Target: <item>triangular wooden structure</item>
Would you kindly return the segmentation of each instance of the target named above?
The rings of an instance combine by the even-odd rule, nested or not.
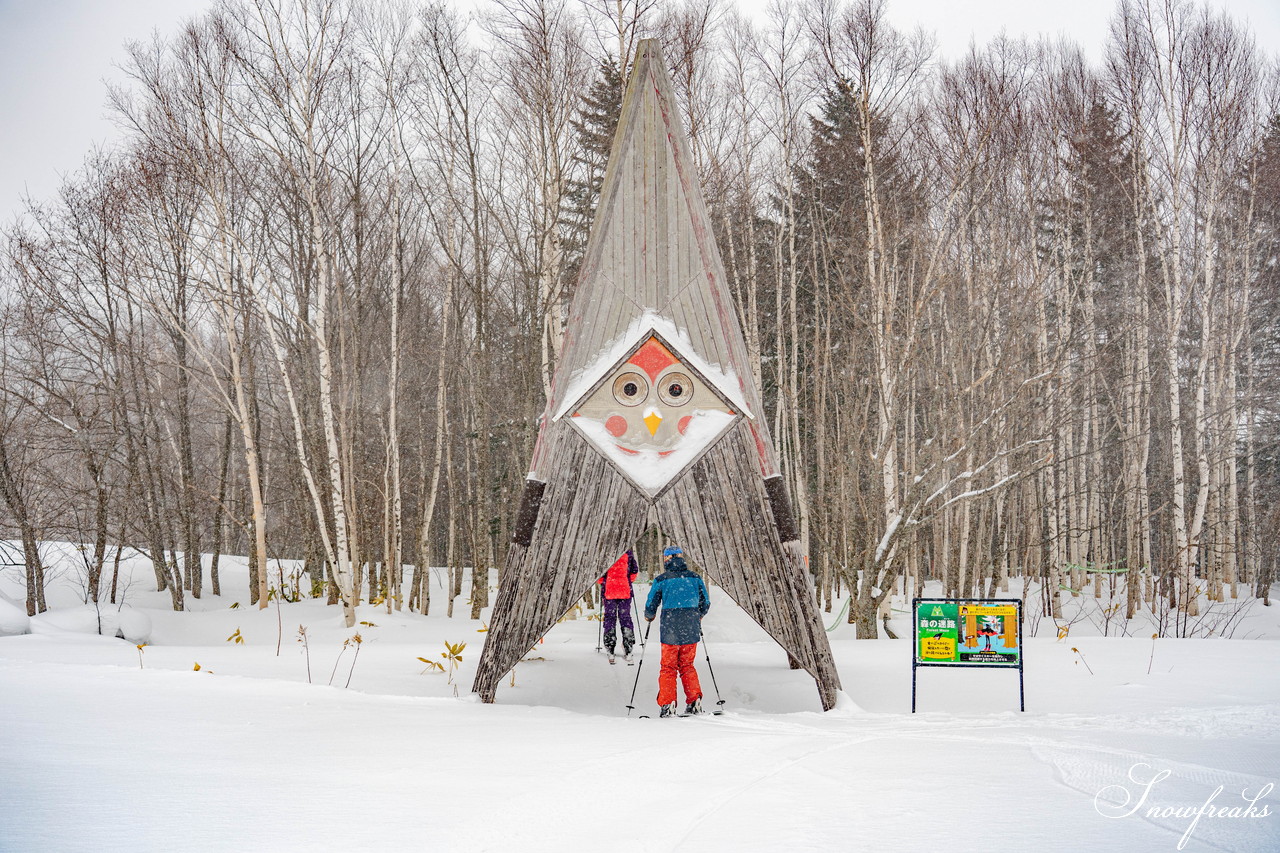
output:
[[[473,687],[484,701],[493,701],[499,681],[578,600],[615,558],[642,536],[652,510],[662,530],[784,648],[794,662],[815,677],[823,709],[831,709],[840,683],[807,577],[806,562],[762,412],[760,400],[660,48],[655,40],[644,40],[638,47],[567,327],[566,338]]]

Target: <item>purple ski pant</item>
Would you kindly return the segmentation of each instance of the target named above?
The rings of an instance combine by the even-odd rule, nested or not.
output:
[[[623,654],[630,654],[635,642],[634,627],[631,611],[632,599],[613,599],[605,598],[603,605],[603,621],[604,647],[610,652],[614,651],[616,640],[615,629],[619,621],[621,624],[622,632]]]

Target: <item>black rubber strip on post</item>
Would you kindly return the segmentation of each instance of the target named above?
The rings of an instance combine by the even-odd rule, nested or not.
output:
[[[524,489],[515,526],[512,535],[512,541],[516,544],[527,548],[531,543],[532,535],[539,513],[546,486],[545,482],[534,479],[527,479]]]
[[[778,474],[764,479],[764,482],[779,535],[782,542],[794,541],[799,539],[799,531],[782,475]]]

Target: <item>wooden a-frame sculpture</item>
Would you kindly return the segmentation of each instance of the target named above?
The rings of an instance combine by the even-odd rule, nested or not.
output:
[[[643,534],[652,511],[662,529],[815,679],[824,711],[833,707],[840,682],[807,578],[803,549],[767,429],[760,400],[661,52],[655,40],[644,40],[638,47],[571,311],[562,355],[540,431],[473,690],[492,703],[499,682],[611,564]]]

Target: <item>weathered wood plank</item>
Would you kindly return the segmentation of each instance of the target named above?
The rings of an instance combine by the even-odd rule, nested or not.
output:
[[[634,543],[643,532],[649,503],[568,424],[553,425],[549,438],[555,443],[550,452],[564,463],[546,482],[541,510],[527,548],[514,543],[510,546],[473,688],[485,701],[493,701],[498,682],[577,601],[615,558]]]
[[[755,446],[748,427],[744,422],[716,445],[656,503],[661,527],[677,536],[690,557],[815,678],[824,709],[833,706],[840,683],[806,574],[803,555],[798,546],[784,547],[771,516],[767,493],[755,459]]]

